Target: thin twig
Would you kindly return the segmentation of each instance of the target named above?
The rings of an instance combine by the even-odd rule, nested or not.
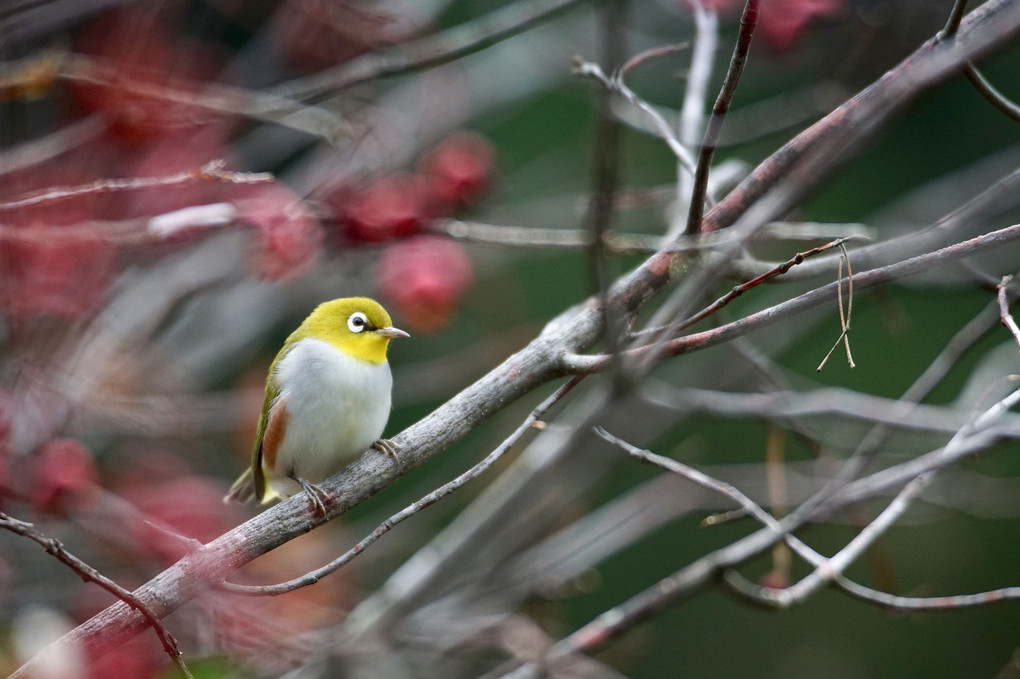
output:
[[[816,568],[820,578],[830,575],[835,584],[850,595],[862,600],[901,610],[945,610],[984,605],[1010,599],[1020,599],[1020,587],[1008,587],[975,594],[919,598],[897,596],[869,588],[843,577],[842,571],[853,559],[847,551],[853,543],[842,550],[840,560],[827,559],[791,534],[785,534],[785,544]],[[750,515],[767,527],[782,530],[779,521],[731,484],[718,480],[680,462],[640,449],[600,428],[596,428],[596,434],[641,461],[653,464],[727,497],[739,505],[740,509],[710,516],[702,523],[703,527]],[[737,592],[756,603],[783,608],[802,602],[818,587],[803,585],[806,579],[789,589],[766,588],[749,582],[736,571],[730,570],[724,574],[724,581]],[[932,473],[928,472],[906,487],[883,514],[888,524],[898,516],[909,502],[908,492],[915,497],[930,480]],[[858,543],[854,548],[858,555],[881,533],[875,523],[858,536]],[[819,579],[818,584],[824,584],[824,579]]]
[[[638,357],[653,350],[660,351],[663,358],[705,349],[772,324],[835,297],[837,285],[833,283],[719,327],[670,340],[661,347],[656,345],[639,347],[627,350],[625,354]],[[969,256],[1020,238],[1020,223],[905,260],[857,274],[855,284],[857,288],[868,288],[929,270],[933,266]],[[563,368],[573,374],[604,371],[608,365],[608,357],[601,355],[566,354],[562,359]]]
[[[702,129],[707,89],[711,77],[718,36],[718,22],[716,13],[711,8],[706,8],[700,0],[691,0],[690,4],[694,18],[695,38],[684,97],[679,119],[679,141],[687,148],[693,148],[699,141],[703,133]],[[693,190],[693,177],[678,165],[676,189],[678,205],[684,205],[690,197]],[[684,224],[678,216],[668,233],[674,237],[683,232]]]
[[[583,250],[591,248],[591,231],[580,229],[554,228],[492,224],[454,219],[438,219],[422,227],[429,232],[467,242],[513,248]],[[703,238],[692,240],[681,237],[671,241],[661,235],[612,231],[603,237],[605,252],[617,255],[629,255],[662,251],[675,252],[697,252],[715,247],[722,241]],[[826,237],[831,238],[848,233],[853,235],[839,237],[847,240],[871,240],[870,230],[863,225],[850,223],[776,222],[765,227],[762,232],[763,237],[794,241]],[[761,265],[774,269],[781,267],[783,263],[744,260],[744,266]],[[627,196],[617,194],[615,209],[626,209],[632,206]],[[762,275],[757,271],[747,278]]]
[[[837,300],[841,329],[841,333],[816,369],[820,373],[829,358],[840,342],[844,343],[848,362],[850,369],[855,367],[849,344],[849,334],[852,310],[853,292],[853,276],[848,254],[844,246],[840,243],[841,255],[838,261],[837,282]],[[842,288],[842,271],[844,262],[846,263],[847,273],[847,297],[848,301],[844,312]]]
[[[48,202],[66,199],[83,195],[98,194],[171,186],[196,181],[213,181],[236,184],[262,183],[276,181],[271,173],[236,172],[224,170],[224,160],[213,160],[197,170],[188,170],[173,175],[153,177],[137,177],[118,179],[108,178],[77,186],[52,187],[25,195],[7,202],[0,203],[0,211],[10,211]]]
[[[480,462],[451,481],[421,498],[385,521],[348,551],[327,565],[294,579],[273,585],[255,586],[240,585],[226,581],[219,583],[219,588],[230,593],[248,596],[266,596],[283,594],[315,583],[349,563],[372,544],[398,524],[439,501],[486,471],[523,437],[532,428],[540,428],[541,420],[548,410],[566,395],[581,381],[582,377],[574,377],[536,407],[513,433]]]
[[[946,24],[942,30],[937,34],[937,38],[941,40],[945,39],[955,34],[958,29],[963,17],[965,13],[966,7],[968,0],[956,0]]]
[[[781,421],[784,425],[791,420],[808,417],[817,418],[823,423],[830,423],[837,419],[849,419],[886,425],[900,429],[919,431],[953,433],[971,417],[968,410],[950,405],[929,405],[913,403],[908,400],[883,397],[839,387],[825,387],[800,391],[781,389],[747,393],[688,387],[658,388],[648,387],[641,393],[648,404],[685,414],[706,413],[716,417],[757,417],[772,421]]]
[[[108,130],[110,123],[100,114],[95,114],[63,125],[58,129],[47,135],[6,148],[0,160],[0,177],[22,171],[35,166],[43,164],[94,141]]]
[[[1020,599],[1020,586],[1006,587],[978,593],[968,594],[925,597],[914,597],[898,596],[868,588],[841,577],[836,580],[841,588],[851,595],[862,600],[872,602],[891,609],[906,611],[934,611],[951,609],[955,610],[959,609],[985,605],[1002,601]]]
[[[885,509],[842,549],[833,556],[815,564],[815,570],[792,586],[784,589],[770,589],[761,593],[763,599],[781,608],[786,608],[804,601],[824,585],[841,577],[847,567],[852,563],[899,519],[910,505],[933,480],[943,465],[920,473],[909,482]],[[959,430],[944,448],[949,450],[974,433],[991,425],[1020,400],[1020,390],[1014,390]]]
[[[430,231],[463,241],[517,248],[539,249],[548,248],[571,250],[583,250],[592,247],[592,233],[587,230],[495,225],[451,219],[435,221],[426,228]],[[662,243],[662,237],[657,235],[611,232],[604,235],[603,241],[605,252],[621,255],[654,252],[658,251]],[[701,249],[700,245],[677,245],[677,247],[693,250]]]
[[[41,546],[46,551],[81,577],[84,581],[95,583],[141,614],[159,638],[163,648],[177,669],[179,675],[187,679],[194,679],[184,662],[176,641],[163,624],[159,617],[143,602],[132,593],[101,573],[93,567],[67,551],[60,541],[50,537],[38,530],[30,523],[18,520],[0,511],[0,527],[32,540]]]
[[[754,287],[785,274],[794,267],[801,264],[807,259],[815,255],[820,254],[838,246],[842,247],[843,243],[855,237],[846,236],[803,252],[799,252],[785,262],[775,265],[769,270],[733,288],[727,293],[700,311],[684,320],[669,327],[672,332],[678,332],[691,326],[723,308],[732,301]],[[631,339],[640,340],[646,337],[659,336],[664,328],[657,327],[643,330],[632,335]]]
[[[686,234],[692,236],[701,232],[708,181],[711,165],[724,122],[742,73],[758,17],[758,0],[747,0],[740,21],[740,30],[728,70],[710,116],[699,155],[687,221]]]
[[[1020,206],[1020,167],[1010,172],[976,195],[940,218],[926,228],[854,250],[854,257],[859,268],[873,268],[933,250],[956,238],[956,234],[974,223],[991,219],[1009,209]],[[832,262],[830,257],[821,257],[805,263],[783,280],[803,280],[829,272]],[[772,263],[745,259],[731,262],[729,266],[729,275],[749,278],[766,270]],[[840,235],[848,235],[858,230],[851,224],[848,229]],[[874,236],[866,230],[863,236]]]
[[[785,515],[789,500],[785,471],[785,430],[774,424],[769,424],[765,447],[765,473],[769,504],[774,516],[781,519]],[[784,543],[776,543],[772,548],[772,573],[780,577],[782,582],[789,582],[793,559],[788,545]]]
[[[619,67],[617,75],[621,78],[629,74],[630,71],[648,61],[681,52],[686,51],[690,46],[686,43],[675,44],[653,47],[638,53],[626,61],[623,65]]]
[[[576,57],[573,73],[580,76],[593,78],[609,91],[617,93],[633,106],[642,112],[650,119],[659,138],[663,140],[682,166],[693,174],[696,166],[695,160],[691,152],[680,143],[669,124],[663,116],[635,93],[626,85],[620,72],[615,73],[611,78],[607,76],[599,65]]]
[[[393,47],[367,54],[310,76],[285,83],[273,89],[273,93],[282,97],[310,100],[338,93],[351,87],[375,80],[442,65],[486,48],[524,31],[541,22],[553,18],[579,4],[583,0],[523,0],[494,11],[477,20],[463,24],[439,33],[415,40],[407,41]]]
[[[972,63],[965,65],[964,73],[968,80],[982,96],[1013,120],[1020,121],[1020,107],[996,89]],[[953,8],[945,26],[937,35],[937,39],[942,40],[949,38],[956,33],[966,9],[967,0],[957,0]]]
[[[934,611],[955,610],[987,605],[1004,601],[1020,600],[1020,587],[1016,586],[1000,588],[983,592],[969,594],[923,597],[913,597],[896,595],[864,586],[841,575],[836,575],[833,582],[844,592],[853,598],[885,608],[900,611]],[[737,571],[729,570],[724,573],[723,581],[734,592],[750,602],[771,607],[779,606],[774,588],[764,587],[749,581]]]
[[[1013,120],[1020,122],[1020,106],[1013,102],[992,85],[990,81],[972,64],[968,64],[965,68],[964,73],[967,78],[979,93],[987,100]]]
[[[1007,287],[1012,280],[1012,275],[1007,275],[1002,278],[1000,282],[996,287],[997,291],[997,299],[1001,323],[1010,331],[1016,341],[1020,346],[1020,329],[1015,321],[1009,311],[1009,302],[1007,294]]]
[[[922,457],[929,466],[918,468],[913,460],[876,473],[847,488],[864,492],[841,492],[831,498],[835,505],[826,505],[808,500],[780,522],[778,532],[771,524],[739,540],[702,557],[617,606],[604,612],[556,644],[545,657],[550,660],[566,657],[574,653],[588,651],[600,646],[697,591],[724,571],[764,551],[809,521],[833,510],[835,506],[844,507],[883,492],[905,474],[910,473],[908,482],[927,471],[943,468],[992,445],[1007,431],[1016,434],[1018,430],[993,426],[993,421],[1020,398],[1020,389],[991,408],[975,421],[974,426],[960,431],[947,445]],[[864,489],[859,485],[863,482],[868,483]]]
[[[591,289],[600,301],[599,307],[602,317],[603,331],[608,353],[616,357],[619,347],[619,338],[626,320],[609,305],[609,289],[611,285],[610,265],[605,251],[604,239],[611,230],[614,214],[615,195],[618,188],[620,169],[620,126],[611,114],[611,91],[605,91],[599,98],[593,146],[592,191],[586,219],[592,237],[588,252],[588,264]],[[625,47],[623,27],[625,23],[625,4],[620,0],[610,0],[603,9],[602,24],[603,58],[614,70],[623,58]],[[634,63],[641,63],[634,58],[619,68],[621,82],[625,71]],[[614,369],[617,386],[622,386],[623,372]]]
[[[733,288],[725,295],[692,316],[676,325],[675,331],[682,330],[696,323],[719,310],[747,291],[772,279],[784,274],[795,266],[800,264],[807,258],[821,253],[838,246],[842,248],[844,243],[852,237],[843,237],[826,244],[798,253],[785,262],[760,275]]]
[[[350,133],[350,124],[333,112],[273,93],[246,89],[221,83],[191,83],[175,78],[167,82],[152,82],[129,77],[115,63],[97,57],[80,54],[68,54],[58,75],[66,81],[93,84],[192,109],[202,110],[224,115],[241,117],[280,125],[320,138],[329,143],[333,143]]]
[[[690,466],[668,457],[662,456],[640,448],[612,434],[602,427],[597,427],[593,430],[598,436],[642,462],[650,463],[687,479],[703,487],[730,498],[741,507],[744,513],[755,517],[764,524],[778,527],[778,522],[756,503],[732,485],[714,478]]]
[[[917,477],[907,484],[886,508],[842,549],[832,557],[818,564],[813,572],[796,583],[785,589],[769,590],[779,606],[785,608],[804,601],[822,587],[836,578],[899,519],[917,496],[931,483],[935,476],[935,472],[927,472]]]

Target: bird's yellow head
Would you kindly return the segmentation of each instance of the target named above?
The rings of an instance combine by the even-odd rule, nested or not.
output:
[[[289,339],[288,343],[308,337],[327,342],[355,358],[376,364],[385,363],[389,340],[396,337],[409,337],[408,333],[393,327],[390,316],[380,304],[369,298],[356,297],[338,299],[320,304],[308,317]]]

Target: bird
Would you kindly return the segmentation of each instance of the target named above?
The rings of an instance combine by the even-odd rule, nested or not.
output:
[[[397,444],[381,437],[391,410],[392,375],[386,358],[390,339],[411,337],[408,333],[392,326],[391,317],[379,303],[367,297],[338,298],[318,305],[287,339],[270,366],[250,467],[235,480],[223,502],[255,500],[263,504],[306,491],[313,510],[323,517],[328,496],[317,484],[346,466],[371,447],[387,454],[398,463]]]

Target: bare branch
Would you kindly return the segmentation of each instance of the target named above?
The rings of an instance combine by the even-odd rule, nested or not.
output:
[[[409,41],[389,49],[370,53],[308,77],[291,81],[273,89],[277,96],[306,100],[332,95],[354,86],[374,80],[441,65],[486,48],[581,4],[581,0],[520,0],[482,18],[415,41]]]
[[[716,328],[670,340],[660,345],[645,346],[625,351],[626,355],[638,358],[652,350],[658,351],[661,358],[700,350],[762,328],[836,297],[837,284],[833,283],[801,295],[793,299]],[[923,272],[932,266],[956,260],[1020,238],[1020,225],[1014,225],[916,257],[858,274],[856,278],[856,287],[864,289]],[[564,369],[576,374],[597,372],[607,369],[608,357],[601,355],[588,356],[572,354],[563,358]]]
[[[1007,297],[1007,287],[1012,280],[1012,276],[1007,275],[1002,278],[1000,282],[996,287],[997,291],[997,300],[1001,322],[1010,332],[1020,346],[1020,329],[1015,321],[1009,311],[1009,301]]]
[[[968,0],[956,0],[946,24],[938,35],[938,39],[945,39],[955,34],[959,27],[962,19],[965,13]]]
[[[844,245],[840,243],[841,254],[838,261],[837,280],[837,302],[840,320],[841,332],[837,340],[816,369],[817,373],[821,371],[832,353],[842,340],[844,344],[849,367],[854,369],[855,365],[851,353],[849,342],[849,332],[852,313],[853,291],[853,275],[848,254]],[[844,312],[842,288],[842,270],[845,261],[847,271],[847,304]]]
[[[1020,107],[1003,94],[972,64],[968,64],[964,72],[968,80],[982,96],[1011,119],[1020,122]]]
[[[686,148],[693,148],[700,140],[703,133],[703,123],[706,95],[713,65],[718,37],[718,19],[713,9],[705,7],[700,0],[693,0],[690,4],[693,14],[696,34],[682,107],[679,119],[679,140]],[[678,166],[676,190],[678,205],[685,205],[690,198],[693,191],[693,175],[681,171],[683,166]],[[684,224],[678,216],[669,230],[669,236],[676,237],[683,232]]]
[[[266,183],[276,181],[271,173],[236,172],[224,170],[225,163],[221,160],[213,160],[198,170],[190,170],[167,176],[155,177],[136,177],[120,179],[101,179],[85,185],[49,188],[23,196],[7,202],[0,203],[0,211],[11,211],[47,202],[61,200],[84,195],[99,194],[178,185],[198,181],[212,181],[235,184]]]
[[[252,119],[288,127],[322,139],[329,143],[335,143],[350,132],[349,124],[334,113],[277,94],[255,91],[219,83],[209,85],[176,81],[157,84],[131,78],[102,59],[81,54],[68,54],[58,74],[64,80],[115,88],[159,101],[165,101],[215,113]]]
[[[594,79],[609,91],[617,93],[633,106],[645,114],[652,122],[655,131],[677,158],[678,162],[691,173],[695,173],[695,161],[691,152],[680,143],[669,124],[663,116],[629,88],[623,80],[624,71],[617,72],[611,77],[606,76],[601,67],[597,64],[576,58],[573,71],[577,75]]]
[[[66,550],[59,540],[50,537],[34,528],[32,524],[11,517],[4,512],[0,512],[0,527],[32,540],[87,582],[95,583],[141,614],[158,637],[165,651],[177,669],[179,675],[187,679],[194,679],[184,662],[176,641],[163,624],[159,616],[141,599]]]
[[[753,416],[776,420],[812,417],[831,423],[835,416],[846,416],[866,422],[879,423],[901,428],[935,432],[955,432],[970,419],[970,411],[964,408],[917,404],[905,398],[891,399],[836,387],[824,387],[801,391],[785,390],[769,391],[762,393],[738,393],[695,388],[647,389],[642,392],[649,403],[681,412],[703,412],[725,417],[740,417]]]
[[[747,0],[740,21],[740,31],[728,69],[707,126],[699,155],[685,233],[690,236],[701,232],[705,198],[712,161],[720,136],[725,118],[737,88],[749,50],[752,37],[758,18],[758,0]]]

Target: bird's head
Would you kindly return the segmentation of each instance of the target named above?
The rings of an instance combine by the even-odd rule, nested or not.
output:
[[[371,299],[362,297],[336,299],[319,305],[310,315],[295,334],[328,342],[353,357],[375,364],[385,363],[389,340],[398,337],[409,337],[408,333],[393,327],[390,316],[380,304]]]

